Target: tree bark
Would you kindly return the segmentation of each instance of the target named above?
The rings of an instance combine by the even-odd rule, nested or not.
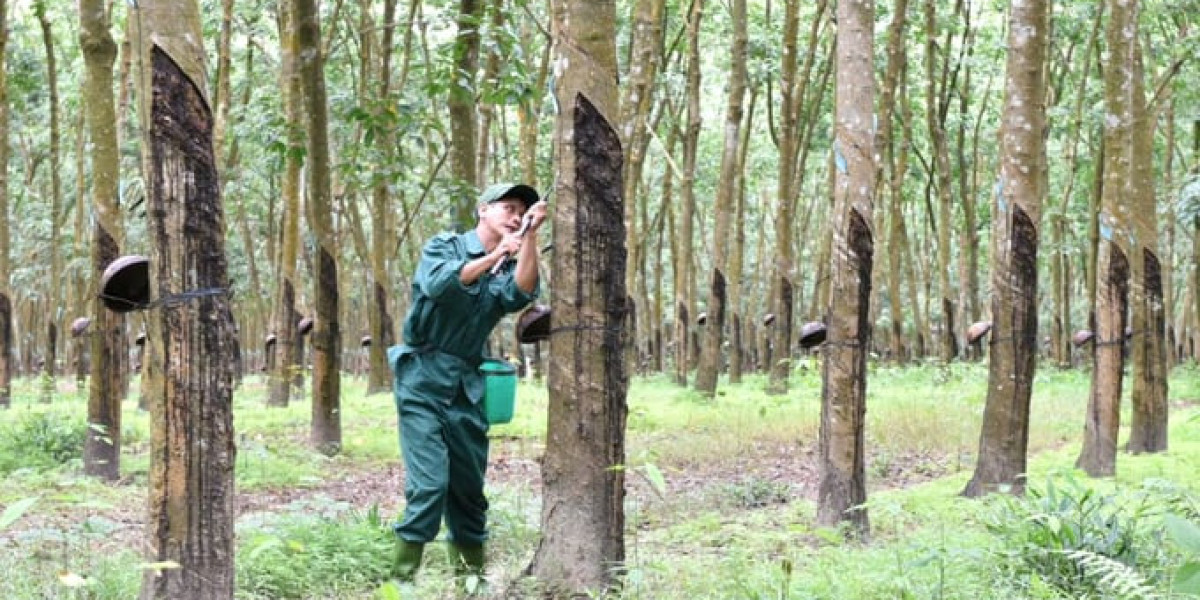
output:
[[[60,159],[61,134],[60,129],[57,60],[52,25],[46,13],[44,0],[34,2],[34,10],[40,25],[46,60],[47,83],[49,112],[49,139],[50,201],[50,237],[48,241],[50,257],[50,274],[63,274],[61,231],[63,218]],[[44,381],[41,390],[41,401],[48,402],[52,399],[56,385],[58,332],[63,310],[62,289],[63,277],[55,275],[50,277],[47,292],[48,308],[43,314],[46,336],[45,354],[43,364]]]
[[[893,117],[896,112],[897,94],[906,59],[904,34],[906,28],[908,4],[907,0],[895,0],[891,21],[888,27],[886,49],[887,63],[880,91],[879,132],[877,138],[882,160],[877,171],[877,180],[894,177],[897,171],[896,149],[893,139]],[[886,206],[888,230],[887,243],[887,270],[888,301],[890,313],[890,350],[891,360],[899,364],[906,362],[908,352],[904,340],[904,314],[901,296],[901,271],[900,236],[906,235],[903,222],[902,195],[896,184],[879,188],[888,192],[889,200]]]
[[[11,264],[10,257],[11,250],[8,190],[9,177],[7,168],[0,168],[0,408],[7,408],[11,406],[11,383],[14,371],[14,360],[12,340],[12,301],[9,295],[10,291]],[[9,112],[7,78],[7,69],[0,68],[0,165],[8,165],[10,156],[9,143]],[[6,64],[8,36],[8,15],[7,0],[0,0],[0,64]]]
[[[724,370],[722,347],[725,337],[727,314],[732,312],[728,297],[730,284],[737,285],[737,281],[729,281],[726,275],[730,267],[730,235],[737,192],[741,134],[747,76],[746,59],[748,41],[745,0],[732,0],[731,5],[733,34],[730,44],[730,70],[724,130],[724,140],[717,191],[713,210],[715,223],[712,247],[713,252],[705,338],[695,385],[697,391],[710,397],[715,396],[719,374]]]
[[[1082,132],[1083,104],[1087,94],[1087,84],[1091,71],[1093,54],[1098,46],[1102,10],[1096,10],[1090,34],[1086,43],[1083,59],[1080,63],[1080,74],[1073,109],[1067,148],[1067,182],[1061,197],[1061,208],[1051,224],[1051,247],[1053,251],[1051,263],[1052,291],[1054,310],[1054,322],[1052,328],[1052,340],[1055,360],[1058,366],[1064,368],[1070,366],[1071,360],[1070,339],[1072,333],[1070,259],[1064,249],[1067,226],[1065,212],[1071,201],[1077,179],[1079,147]]]
[[[960,327],[967,327],[980,320],[979,295],[979,235],[977,231],[977,205],[975,191],[971,185],[973,171],[979,168],[978,162],[967,160],[967,133],[970,122],[970,102],[973,96],[972,69],[976,37],[971,21],[971,8],[969,3],[959,3],[959,7],[963,22],[962,50],[957,68],[962,70],[961,82],[954,91],[959,97],[957,135],[955,144],[958,169],[958,185],[962,216],[959,258],[959,312],[962,316],[958,320]],[[981,105],[987,102],[987,87],[980,98]]]
[[[153,241],[150,258],[152,311],[149,315],[147,379],[151,400],[151,464],[149,474],[149,563],[173,563],[179,567],[145,571],[141,593],[142,600],[165,598],[230,599],[234,591],[234,474],[235,454],[232,409],[233,351],[236,345],[235,326],[230,308],[220,188],[212,142],[213,117],[206,97],[198,5],[192,0],[176,0],[168,2],[142,2],[139,15],[145,36],[140,41],[143,68],[141,102],[146,140],[147,209]]]
[[[700,132],[702,127],[700,90],[701,84],[701,65],[700,34],[704,0],[691,0],[687,24],[687,36],[689,49],[685,91],[687,111],[687,118],[682,140],[682,172],[679,190],[678,253],[675,260],[676,280],[676,314],[675,331],[676,353],[676,380],[681,385],[685,387],[696,356],[693,343],[694,323],[698,317],[696,307],[695,280],[693,264],[695,259],[694,230],[696,207],[694,182]]]
[[[831,220],[834,239],[830,269],[832,302],[828,304],[828,337],[822,348],[822,404],[819,440],[821,461],[816,522],[828,526],[847,523],[852,537],[866,540],[870,533],[866,502],[864,431],[866,404],[866,362],[871,336],[870,301],[873,254],[873,203],[876,175],[876,144],[874,118],[875,82],[873,65],[873,28],[875,9],[873,0],[843,0],[837,5],[836,70],[836,105],[833,148],[834,192],[835,204]]]
[[[450,79],[448,104],[452,149],[450,158],[452,174],[464,191],[456,205],[456,226],[464,231],[475,224],[476,194],[467,192],[482,184],[477,179],[475,150],[478,136],[478,124],[476,110],[476,88],[479,63],[480,41],[479,27],[482,14],[482,3],[478,0],[459,0],[459,11],[457,19],[457,32],[453,48],[454,59],[452,72],[447,74]]]
[[[385,179],[381,178],[372,188],[371,213],[370,284],[368,319],[372,343],[369,347],[368,394],[391,391],[392,378],[386,355],[387,349],[395,343],[394,325],[389,306],[389,264],[390,250],[395,245],[392,203],[392,197]],[[391,102],[392,60],[395,26],[396,0],[385,0],[384,5],[378,69],[376,76],[378,83],[377,97],[387,102]],[[375,137],[376,152],[395,161],[395,137],[385,131]],[[364,68],[366,75],[372,71]]]
[[[755,338],[754,334],[745,335],[744,326],[748,324],[753,328],[753,319],[745,319],[746,312],[743,300],[746,229],[745,223],[746,207],[746,181],[745,172],[748,159],[753,120],[758,96],[758,89],[753,87],[750,91],[749,105],[746,110],[745,122],[741,127],[741,139],[739,143],[739,153],[734,190],[736,202],[729,262],[729,305],[732,311],[731,328],[731,346],[729,366],[729,383],[734,384],[741,384],[748,357],[753,353],[746,351],[746,339],[753,345]]]
[[[1131,277],[1130,240],[1134,232],[1128,220],[1131,172],[1130,155],[1133,148],[1131,104],[1132,76],[1131,44],[1136,42],[1137,0],[1109,0],[1106,5],[1109,21],[1106,30],[1107,50],[1110,56],[1104,77],[1105,100],[1103,186],[1098,224],[1100,240],[1096,273],[1096,324],[1093,342],[1093,378],[1085,422],[1083,446],[1075,465],[1095,478],[1115,475],[1124,361],[1123,353]]]
[[[0,394],[0,409],[7,409],[11,407],[11,382],[13,377],[14,365],[12,350],[13,318],[11,301],[6,291],[0,290],[0,354]]]
[[[306,138],[308,211],[309,226],[317,241],[314,260],[315,302],[316,315],[313,332],[313,350],[312,419],[309,442],[320,452],[330,455],[340,453],[342,440],[340,400],[341,342],[337,259],[338,249],[333,223],[332,188],[328,134],[328,111],[319,18],[315,0],[293,0],[300,76],[306,119]]]
[[[1169,365],[1166,352],[1163,283],[1163,274],[1158,252],[1157,200],[1154,181],[1153,153],[1156,110],[1147,107],[1144,86],[1144,71],[1141,46],[1135,33],[1131,47],[1131,107],[1130,200],[1135,208],[1132,212],[1137,242],[1134,259],[1139,265],[1134,271],[1133,294],[1131,305],[1131,350],[1132,374],[1130,436],[1127,449],[1132,454],[1165,452],[1168,446],[1168,399],[1167,378]],[[1132,19],[1136,28],[1136,11]]]
[[[779,119],[777,140],[779,153],[775,227],[775,252],[770,270],[771,284],[770,290],[771,310],[775,317],[771,330],[767,393],[777,395],[787,394],[791,369],[791,339],[793,328],[794,294],[794,277],[793,229],[796,165],[799,125],[797,42],[800,22],[798,0],[785,0],[780,81]],[[817,22],[823,18],[825,2],[820,0],[812,27],[806,60],[810,60],[816,45]]]
[[[556,125],[557,204],[554,216],[554,253],[555,291],[552,302],[556,334],[551,337],[547,447],[543,463],[542,537],[527,572],[546,586],[548,594],[563,597],[598,595],[617,586],[616,566],[625,563],[624,474],[628,376],[624,354],[628,342],[624,215],[621,180],[623,155],[617,131],[617,83],[614,3],[589,0],[556,0],[553,5],[556,64],[568,65],[556,82],[556,99],[561,108]]]
[[[1177,338],[1176,319],[1175,299],[1178,292],[1172,274],[1176,265],[1176,234],[1178,226],[1175,203],[1168,200],[1165,217],[1163,246],[1164,252],[1162,270],[1168,275],[1163,278],[1163,318],[1166,329],[1165,336],[1166,365],[1167,372],[1182,361],[1177,349]],[[1176,143],[1175,100],[1173,93],[1169,91],[1165,100],[1166,105],[1164,117],[1165,143],[1166,148],[1174,148]],[[1174,169],[1175,152],[1167,152],[1164,161],[1164,189],[1175,190]]]
[[[1192,248],[1193,264],[1191,285],[1193,306],[1191,325],[1191,342],[1188,354],[1194,361],[1199,355],[1196,345],[1200,345],[1200,265],[1200,227],[1200,218],[1194,218],[1192,225]],[[1198,139],[1200,141],[1200,120],[1196,120]]]
[[[944,61],[943,72],[949,61],[949,47],[938,51],[936,40],[937,26],[934,0],[925,0],[926,33],[925,59],[926,63],[926,122],[932,146],[931,169],[930,177],[934,179],[934,188],[937,194],[937,250],[936,254],[938,289],[942,319],[939,341],[939,356],[943,362],[950,362],[957,354],[957,339],[955,333],[954,313],[955,309],[949,276],[950,269],[951,219],[952,194],[949,156],[944,123],[944,114],[941,108],[944,89],[939,89],[939,82],[945,87],[945,78],[939,78],[936,68],[938,55]],[[950,41],[952,36],[948,33],[945,40]]]
[[[72,322],[69,327],[71,343],[68,364],[74,366],[76,390],[82,392],[87,386],[87,376],[90,369],[88,336],[74,333],[74,320],[89,314],[88,298],[96,296],[88,291],[89,282],[99,277],[90,277],[86,271],[75,270],[66,276],[69,288],[66,294],[67,314],[72,315]],[[87,225],[88,210],[83,199],[87,197],[85,175],[87,171],[85,144],[88,139],[86,116],[88,108],[77,112],[73,130],[75,134],[75,194],[74,211],[75,221],[73,230],[70,257],[71,261],[83,261],[88,252],[85,246],[89,239],[89,229]],[[81,97],[86,104],[86,65],[84,80],[81,90]]]
[[[1200,342],[1200,216],[1193,217],[1192,227],[1192,278],[1190,284],[1192,303],[1191,318],[1191,331],[1189,347],[1187,354],[1195,361],[1200,355],[1196,350]],[[1200,118],[1194,118],[1192,134],[1192,154],[1200,165]]]
[[[649,135],[647,131],[649,115],[654,99],[654,85],[663,57],[662,37],[665,0],[637,0],[633,9],[630,56],[624,96],[621,101],[621,142],[626,155],[622,197],[626,199],[625,222],[630,266],[626,275],[626,289],[636,289],[639,278],[644,284],[646,276],[641,267],[650,236],[640,233],[637,216],[637,208],[647,203],[638,193]],[[650,326],[649,319],[643,318],[637,321],[637,329],[631,347],[640,365],[642,348],[648,345]],[[638,314],[647,315],[651,312],[641,294],[634,294]],[[650,224],[642,223],[645,229]]]
[[[996,197],[992,207],[992,320],[989,383],[976,468],[963,493],[971,498],[1000,490],[1022,495],[1025,484],[1030,402],[1037,355],[1037,257],[1041,208],[1046,191],[1045,94],[1044,64],[1048,37],[1048,3],[1042,0],[1011,3],[1004,107],[1002,117],[1000,170]]]
[[[91,194],[95,217],[92,234],[93,289],[99,289],[98,279],[110,263],[119,257],[123,228],[118,200],[119,158],[117,143],[117,123],[113,92],[113,67],[117,53],[117,46],[110,33],[110,20],[106,4],[100,0],[80,0],[80,43],[85,59],[85,108],[93,174]],[[91,307],[92,321],[89,334],[91,371],[88,408],[88,427],[84,450],[85,473],[115,481],[120,475],[121,405],[124,396],[124,373],[128,366],[124,358],[127,354],[125,318],[122,314],[106,310],[98,295],[94,294]]]
[[[267,360],[269,372],[268,406],[287,407],[298,374],[302,372],[301,360],[303,337],[297,330],[299,318],[295,297],[298,286],[297,264],[298,260],[301,205],[300,195],[302,167],[301,150],[303,146],[302,132],[303,94],[300,79],[294,8],[291,2],[282,2],[278,6],[281,41],[281,93],[286,131],[286,152],[281,194],[282,215],[279,233],[280,241],[272,327],[276,343],[265,351],[274,355]]]

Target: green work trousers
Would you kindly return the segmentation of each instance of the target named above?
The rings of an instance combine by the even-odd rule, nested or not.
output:
[[[424,400],[405,394],[397,397],[400,425],[400,444],[406,471],[405,482],[406,507],[403,520],[395,527],[396,534],[405,541],[423,543],[435,539],[444,515],[451,541],[471,545],[483,544],[486,539],[486,513],[488,506],[484,493],[484,480],[488,459],[488,425],[482,406],[470,402],[460,388],[452,403],[436,400]]]

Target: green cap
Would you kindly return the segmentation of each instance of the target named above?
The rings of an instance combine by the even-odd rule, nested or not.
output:
[[[527,210],[539,201],[539,196],[536,190],[532,187],[524,184],[504,183],[496,183],[487,187],[480,196],[479,201],[482,204],[495,202],[506,199],[516,199],[523,202]]]

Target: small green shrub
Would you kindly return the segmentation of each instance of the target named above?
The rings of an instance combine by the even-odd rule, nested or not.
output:
[[[1162,502],[1151,493],[1103,494],[1067,476],[1062,486],[1050,478],[1043,489],[1030,487],[1026,498],[1002,497],[987,528],[1003,542],[995,552],[998,559],[994,563],[1005,583],[1013,586],[1045,584],[1069,597],[1138,597],[1164,580],[1162,566],[1171,562],[1163,549]]]
[[[85,553],[85,547],[66,550],[66,555],[49,555],[41,553],[16,553],[0,554],[0,571],[5,574],[0,580],[0,597],[16,599],[51,598],[65,600],[126,600],[137,597],[143,571],[137,567],[142,557],[133,551],[120,550],[109,553]]]
[[[51,412],[31,411],[23,414],[6,425],[0,427],[0,473],[7,474],[19,468],[45,469],[61,465],[71,460],[81,460],[86,429],[84,419],[80,416]]]
[[[736,507],[746,509],[760,508],[776,504],[786,504],[796,495],[792,490],[790,485],[784,482],[773,481],[756,477],[749,477],[740,481],[722,486],[723,494],[729,498]]]
[[[386,579],[394,542],[393,534],[381,521],[376,507],[364,513],[349,513],[336,518],[307,516],[298,512],[288,513],[273,523],[260,525],[256,530],[239,532],[240,543],[236,558],[239,598],[280,598],[343,597],[346,593],[360,591]]]

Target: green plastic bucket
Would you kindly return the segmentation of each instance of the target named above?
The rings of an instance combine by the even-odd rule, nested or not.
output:
[[[517,370],[515,366],[505,360],[495,359],[485,359],[479,368],[485,380],[484,406],[487,420],[491,424],[501,424],[510,422],[513,418],[517,383]]]

